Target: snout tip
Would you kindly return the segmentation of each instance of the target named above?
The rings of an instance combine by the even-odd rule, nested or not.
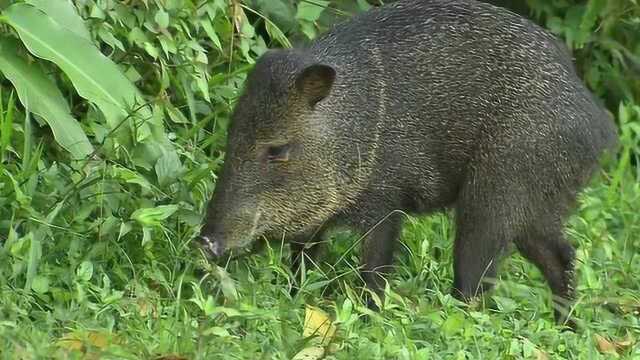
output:
[[[204,246],[212,255],[216,257],[220,257],[224,252],[223,246],[217,241],[213,240],[207,236],[201,236],[199,237],[201,242]]]

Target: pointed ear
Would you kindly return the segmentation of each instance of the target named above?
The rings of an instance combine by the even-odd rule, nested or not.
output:
[[[309,105],[314,106],[320,101],[329,95],[331,89],[335,79],[336,73],[335,69],[327,65],[319,64],[315,64],[307,67],[298,74],[295,81],[296,90],[309,102]]]

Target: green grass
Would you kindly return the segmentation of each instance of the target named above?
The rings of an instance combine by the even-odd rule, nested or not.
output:
[[[615,177],[599,176],[581,197],[580,207],[568,226],[567,235],[578,248],[577,301],[574,311],[580,326],[578,333],[568,332],[554,324],[549,291],[540,273],[517,254],[504,261],[497,288],[472,307],[458,302],[448,295],[452,280],[451,261],[452,230],[447,214],[407,220],[383,312],[373,313],[362,306],[362,283],[357,274],[357,247],[353,249],[354,234],[335,232],[332,245],[320,264],[308,264],[301,292],[292,299],[288,292],[294,280],[288,270],[288,248],[270,243],[262,252],[230,261],[219,268],[208,264],[190,242],[197,229],[195,218],[189,226],[177,213],[142,237],[116,236],[137,224],[124,225],[108,218],[82,218],[86,201],[60,207],[65,226],[45,225],[23,237],[9,233],[0,252],[0,354],[6,359],[73,358],[137,359],[174,354],[191,359],[289,359],[308,344],[302,335],[305,304],[317,305],[331,316],[337,328],[329,359],[447,359],[546,358],[582,359],[601,358],[596,341],[596,334],[617,342],[631,338],[633,344],[620,347],[620,358],[640,358],[640,350],[636,342],[640,337],[640,185],[632,167],[626,166]],[[107,189],[113,186],[114,164],[98,164],[88,187],[102,191],[89,199],[93,210],[114,201]],[[58,178],[54,165],[34,173],[40,179],[34,189],[47,190]],[[64,335],[72,333],[79,338],[94,336],[94,340],[59,342]],[[35,191],[31,197],[23,193],[25,204],[43,195]],[[144,199],[144,192],[127,194],[136,201]],[[195,193],[203,191],[201,205],[209,194],[197,186],[191,189]],[[72,215],[81,218],[84,229],[76,228]],[[16,178],[26,178],[29,183],[29,174],[16,174]],[[22,225],[11,219],[13,229]],[[73,345],[82,349],[68,353]]]

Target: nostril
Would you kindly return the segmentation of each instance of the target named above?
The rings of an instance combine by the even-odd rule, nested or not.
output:
[[[200,236],[201,241],[209,252],[215,256],[218,257],[222,255],[223,250],[221,244],[217,241],[213,240],[207,236]]]

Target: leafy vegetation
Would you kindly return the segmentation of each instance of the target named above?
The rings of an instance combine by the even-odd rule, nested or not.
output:
[[[218,266],[207,263],[193,241],[220,165],[229,113],[253,62],[270,47],[287,47],[314,37],[330,25],[380,2],[376,1],[280,0],[86,0],[69,2],[65,0],[0,1],[0,356],[9,359],[58,358],[289,359],[311,344],[304,324],[307,304],[323,309],[334,320],[331,338],[324,342],[329,359],[556,358],[640,357],[640,107],[640,5],[634,0],[545,1],[533,0],[517,4],[529,16],[562,37],[574,52],[580,74],[616,117],[621,136],[621,150],[581,197],[579,210],[569,223],[568,236],[579,247],[578,300],[574,310],[581,328],[574,334],[554,326],[547,287],[538,271],[517,255],[505,261],[499,286],[479,304],[464,305],[450,298],[452,229],[447,214],[408,219],[383,312],[373,314],[363,307],[353,234],[335,233],[334,244],[322,264],[307,264],[307,274],[297,279],[288,272],[287,246],[267,243],[263,252]],[[293,282],[300,282],[303,290],[294,298],[288,294]],[[308,358],[319,358],[320,352],[307,351]]]

